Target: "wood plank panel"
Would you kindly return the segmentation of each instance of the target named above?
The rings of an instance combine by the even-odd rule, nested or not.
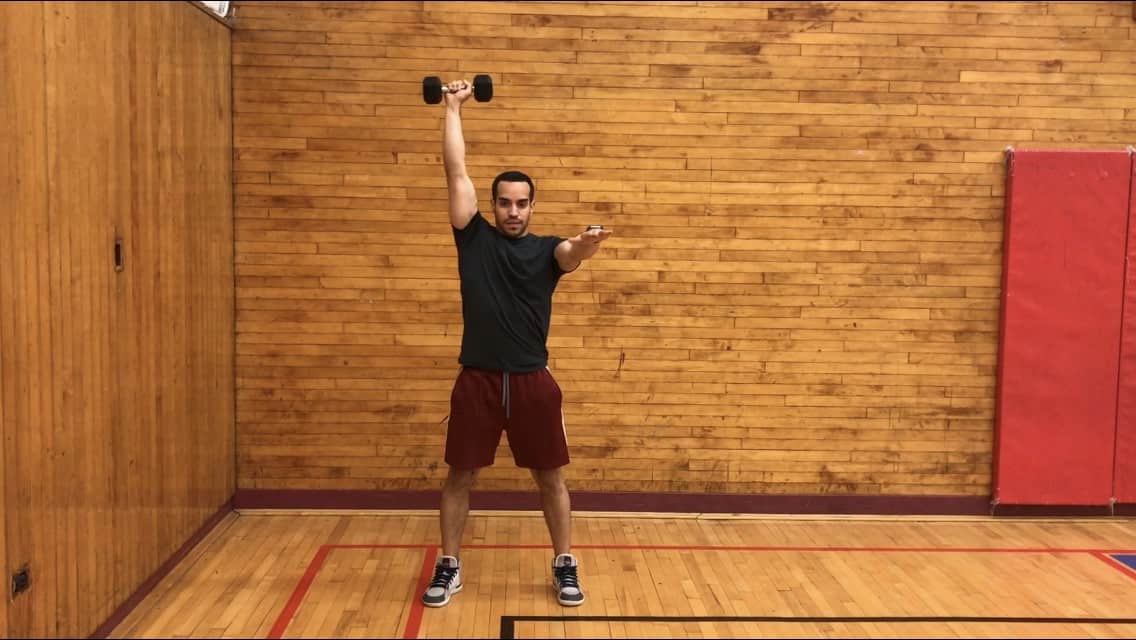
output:
[[[6,478],[7,470],[0,472],[0,521],[4,522],[4,527],[0,527],[0,569],[5,575],[9,575],[9,570],[6,527],[9,520],[8,501],[6,493],[7,487]],[[12,599],[11,593],[0,609],[0,636],[8,637],[10,603]],[[4,419],[4,402],[0,402],[0,460],[6,460],[7,439],[5,435],[7,429]],[[0,308],[13,303],[16,296],[12,295],[12,301],[7,300],[9,296],[0,292]],[[4,348],[4,331],[0,329],[0,352],[7,358]],[[4,367],[0,367],[0,388],[4,388],[5,380]],[[6,282],[0,289],[7,289]],[[0,244],[0,250],[7,248]]]
[[[114,547],[112,463],[117,393],[114,375],[116,345],[113,247],[118,215],[128,202],[131,185],[130,128],[127,73],[107,77],[102,70],[121,68],[129,58],[129,41],[112,37],[122,31],[109,7],[91,3],[47,5],[45,32],[47,36],[46,76],[49,190],[49,225],[52,243],[52,306],[64,311],[52,316],[52,355],[55,368],[57,398],[53,420],[55,447],[50,467],[54,470],[54,500],[57,508],[54,583],[61,599],[55,615],[55,633],[79,633],[99,625],[114,610],[114,554],[96,551]]]
[[[4,184],[14,200],[12,232],[4,235],[0,306],[17,311],[0,317],[4,478],[5,532],[3,566],[6,575],[23,562],[31,566],[32,588],[5,606],[0,635],[20,637],[87,636],[103,623],[233,494],[234,481],[232,189],[229,30],[190,3],[137,3],[124,13],[116,3],[15,3],[3,6],[4,85],[5,145],[17,163],[5,165]],[[115,271],[115,241],[122,243],[123,270]]]
[[[134,56],[127,68],[131,79],[130,102],[133,125],[131,136],[131,157],[137,159],[132,170],[133,185],[128,206],[117,221],[123,256],[123,270],[117,274],[117,296],[121,311],[118,324],[120,335],[128,338],[120,340],[116,352],[125,366],[118,367],[122,427],[114,432],[117,526],[127,532],[115,547],[123,567],[116,595],[126,597],[161,561],[165,538],[158,533],[169,517],[160,510],[161,480],[155,469],[165,467],[157,441],[164,428],[157,414],[157,399],[161,394],[162,370],[154,365],[155,346],[162,345],[156,292],[162,284],[156,265],[156,248],[153,238],[158,234],[156,193],[161,189],[157,158],[159,146],[156,133],[161,107],[158,103],[162,85],[158,49],[171,28],[168,17],[151,3],[139,4],[127,19],[135,50],[149,54]],[[131,542],[149,535],[155,542],[143,545]]]
[[[232,490],[232,290],[229,95],[227,85],[229,44],[226,30],[192,6],[174,8],[155,3],[139,15],[138,47],[150,53],[137,58],[135,94],[142,117],[136,127],[136,155],[146,158],[129,223],[133,264],[125,293],[133,299],[130,321],[138,337],[132,359],[137,365],[124,389],[143,389],[143,402],[135,404],[137,430],[124,433],[127,448],[147,453],[131,460],[143,474],[127,483],[147,508],[136,516],[138,531],[158,530],[157,545],[145,551],[133,584],[143,579],[226,501]]]
[[[7,124],[0,133],[0,143],[8,152],[4,154],[1,185],[8,201],[6,209],[7,232],[0,234],[0,309],[0,362],[3,450],[4,529],[0,536],[0,558],[5,579],[26,563],[30,568],[33,588],[13,599],[6,590],[0,619],[0,635],[10,637],[30,629],[50,629],[56,604],[56,591],[44,587],[52,582],[55,516],[50,496],[51,479],[41,474],[49,460],[52,443],[51,419],[53,387],[50,333],[51,302],[49,292],[47,217],[48,189],[44,56],[43,3],[5,3],[0,6],[0,29],[3,33],[0,60],[0,113]]]
[[[176,142],[186,153],[169,168],[184,179],[182,198],[184,213],[183,252],[185,294],[180,307],[185,328],[182,356],[186,377],[186,409],[180,441],[173,448],[193,453],[181,462],[190,483],[180,494],[189,499],[182,511],[182,531],[193,531],[232,495],[235,480],[233,414],[233,252],[231,135],[230,46],[227,31],[199,12],[181,11],[174,14],[174,51],[184,60],[177,112],[171,122],[183,121]],[[201,60],[210,61],[205,65],[187,63]],[[176,179],[164,184],[178,185]]]
[[[233,62],[236,190],[236,344],[239,486],[246,488],[436,489],[444,470],[421,462],[440,457],[448,389],[462,329],[452,242],[444,222],[445,187],[440,165],[441,109],[421,104],[419,83],[423,75],[493,74],[495,99],[463,109],[471,175],[482,194],[498,171],[520,166],[537,181],[535,233],[565,235],[594,222],[617,231],[598,257],[562,281],[555,298],[550,365],[564,385],[573,489],[602,490],[988,496],[1001,250],[1004,148],[1052,145],[1121,148],[1136,132],[1128,104],[1136,81],[1128,62],[1129,15],[1106,3],[795,3],[499,3],[351,4],[238,3]],[[482,475],[485,487],[527,490],[531,484],[506,459]],[[408,455],[405,466],[365,444],[344,443],[362,434]],[[304,447],[331,447],[326,458],[305,453]],[[655,467],[633,467],[636,456],[654,461]]]

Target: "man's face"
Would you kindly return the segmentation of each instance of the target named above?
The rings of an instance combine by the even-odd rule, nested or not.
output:
[[[507,182],[503,181],[498,183],[497,196],[494,205],[495,220],[497,229],[508,237],[519,238],[527,234],[527,229],[532,211],[532,205],[529,186],[526,182]]]

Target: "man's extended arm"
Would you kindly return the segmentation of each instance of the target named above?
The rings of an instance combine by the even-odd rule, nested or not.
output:
[[[443,160],[447,180],[449,204],[449,217],[452,226],[458,229],[464,229],[477,211],[476,191],[468,174],[465,161],[465,145],[460,111],[462,103],[472,95],[472,89],[469,82],[462,80],[449,83],[450,92],[445,94],[445,118],[443,138]]]
[[[556,248],[554,254],[561,269],[566,272],[571,272],[578,268],[582,261],[592,257],[598,250],[601,242],[611,235],[612,231],[601,229],[591,229],[559,243]]]

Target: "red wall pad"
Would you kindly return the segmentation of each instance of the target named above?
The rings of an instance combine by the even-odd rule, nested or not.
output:
[[[1118,503],[1136,503],[1136,224],[1130,224],[1127,251],[1127,272],[1125,292],[1118,394],[1115,446],[1114,497]],[[1136,167],[1131,176],[1129,215],[1136,213]]]
[[[1108,505],[1112,496],[1113,462],[1127,219],[1131,165],[1128,152],[1044,151],[1013,151],[1009,158],[1004,245],[1004,263],[995,442],[994,502],[1027,505]]]

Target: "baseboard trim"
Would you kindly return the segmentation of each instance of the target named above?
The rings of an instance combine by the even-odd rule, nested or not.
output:
[[[1113,505],[1113,514],[1117,516],[1122,516],[1129,517],[1136,516],[1136,503],[1117,503]]]
[[[1114,508],[1108,505],[1036,505],[996,504],[991,509],[991,515],[1009,517],[1094,517],[1120,515]]]
[[[590,492],[571,491],[573,512],[600,511],[698,513],[779,514],[947,515],[991,515],[990,499],[984,496],[886,495],[766,495]],[[234,509],[436,509],[439,501],[439,491],[239,489],[233,499]],[[535,491],[474,491],[470,498],[470,508],[477,510],[540,510],[540,501]]]

